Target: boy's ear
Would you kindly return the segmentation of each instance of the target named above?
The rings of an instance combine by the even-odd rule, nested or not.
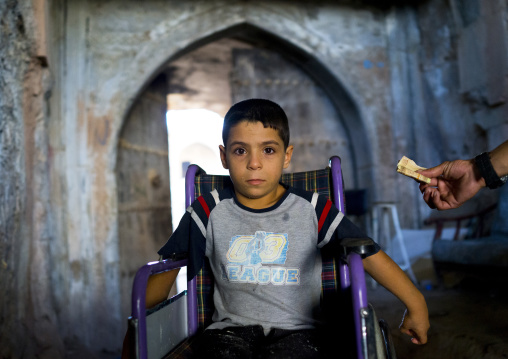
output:
[[[286,150],[284,161],[283,169],[289,168],[288,167],[291,161],[293,150],[293,146],[291,145],[289,145]]]
[[[220,145],[219,144],[220,155],[221,161],[224,169],[228,169],[227,161],[226,156],[226,150],[224,146]]]

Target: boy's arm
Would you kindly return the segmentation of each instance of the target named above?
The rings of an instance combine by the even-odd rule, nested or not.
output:
[[[380,250],[380,251],[373,255],[363,259],[364,269],[380,284],[392,293],[405,304],[407,311],[400,326],[401,332],[413,337],[412,342],[416,344],[425,344],[427,341],[427,332],[430,326],[429,322],[427,305],[422,294],[414,285],[406,275],[400,268],[387,254]]]
[[[206,228],[208,217],[200,201],[196,200],[192,205],[192,209],[186,211],[177,228],[172,234],[168,241],[157,253],[164,259],[176,254],[189,253],[189,262],[187,268],[187,272],[188,278],[191,278],[198,272],[202,265],[206,244],[206,240],[200,228],[191,217],[191,211],[195,213],[201,221],[201,225]],[[155,275],[149,277],[146,292],[146,308],[151,308],[166,299],[180,269],[176,269],[171,271],[165,272]],[[132,333],[129,328],[124,339],[122,354],[122,359],[130,358],[133,353]],[[209,211],[215,206],[215,200],[210,193],[205,199]]]
[[[167,299],[170,291],[175,281],[180,269],[178,268],[173,270],[165,272],[150,276],[148,280],[146,294],[146,308],[150,308],[154,306]]]

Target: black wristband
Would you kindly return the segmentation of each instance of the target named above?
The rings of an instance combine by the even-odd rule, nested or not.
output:
[[[481,175],[484,179],[488,188],[495,189],[502,186],[506,181],[506,176],[502,179],[498,176],[493,167],[491,163],[489,152],[485,152],[475,157],[475,162],[478,169]]]

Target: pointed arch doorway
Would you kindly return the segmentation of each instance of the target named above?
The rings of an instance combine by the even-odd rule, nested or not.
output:
[[[327,157],[337,154],[344,159],[346,188],[366,187],[372,179],[368,158],[369,144],[359,113],[352,99],[334,76],[313,56],[285,40],[254,26],[245,24],[233,27],[200,40],[170,58],[167,64],[160,67],[155,81],[139,94],[126,119],[120,135],[117,165],[118,211],[121,282],[122,318],[129,314],[130,290],[135,270],[143,263],[155,259],[157,250],[172,232],[170,199],[171,191],[182,190],[169,187],[168,144],[164,120],[168,105],[166,96],[178,95],[180,99],[178,105],[168,109],[205,108],[213,110],[223,116],[232,103],[246,98],[259,97],[272,99],[284,108],[290,120],[292,142],[296,148],[290,171],[299,171],[327,166]],[[144,160],[134,161],[135,156],[144,156]],[[134,210],[138,204],[146,210]],[[154,142],[153,132],[158,132]]]

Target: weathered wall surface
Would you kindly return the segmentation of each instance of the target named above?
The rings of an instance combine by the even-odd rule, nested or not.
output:
[[[457,157],[469,157],[508,138],[506,79],[507,72],[506,5],[504,1],[426,1],[415,7],[396,6],[382,9],[358,5],[272,1],[146,1],[142,2],[57,0],[47,1],[1,2],[0,91],[0,254],[1,316],[0,355],[10,357],[62,357],[66,347],[82,346],[92,351],[118,351],[123,336],[120,303],[130,298],[120,298],[117,187],[115,172],[119,136],[131,106],[167,62],[190,49],[223,36],[231,36],[243,26],[275,36],[281,48],[293,48],[308,61],[300,64],[326,89],[350,133],[359,187],[370,187],[373,200],[398,202],[405,227],[418,227],[428,211],[421,203],[416,184],[395,173],[395,163],[405,154],[426,167]],[[41,39],[41,29],[47,29],[47,46]],[[45,16],[52,20],[41,27]],[[34,321],[35,327],[26,326],[27,321]]]
[[[1,339],[0,356],[5,358],[28,357],[61,357],[64,348],[62,337],[57,329],[58,321],[55,304],[55,277],[65,274],[58,270],[59,260],[54,251],[54,233],[49,186],[50,167],[49,134],[48,128],[49,116],[48,99],[50,95],[51,79],[46,63],[46,58],[38,30],[45,20],[37,17],[37,13],[42,10],[39,5],[28,2],[7,1],[0,4],[1,25],[0,96],[0,181],[2,189],[0,193],[0,283],[3,293],[0,297],[0,335]]]
[[[22,287],[26,285],[25,272],[19,262],[26,246],[16,242],[20,238],[27,237],[28,232],[24,231],[26,202],[24,194],[25,187],[24,144],[24,131],[22,106],[23,80],[27,67],[26,61],[29,61],[29,46],[23,18],[26,15],[20,7],[10,7],[5,2],[0,5],[0,11],[2,15],[0,45],[2,50],[0,66],[0,179],[3,189],[0,193],[0,254],[1,258],[0,275],[0,284],[7,295],[2,295],[0,299],[0,309],[1,335],[4,339],[0,355],[6,357],[13,352],[15,345],[23,335],[23,327],[16,322],[24,319],[25,314],[17,315],[18,308],[17,303],[26,298],[26,291],[20,290],[18,286],[18,280]],[[3,34],[11,33],[9,37]]]
[[[393,8],[386,20],[391,72],[392,112],[391,130],[394,134],[393,143],[397,160],[403,155],[413,158],[422,166],[431,167],[444,161],[459,158],[470,158],[487,149],[495,147],[508,137],[506,82],[508,71],[506,58],[508,50],[506,19],[507,12],[506,3],[502,1],[472,1],[464,2],[455,0],[446,2],[426,1],[416,9],[408,8]],[[418,227],[429,211],[411,182],[398,175],[395,184],[399,190],[395,201],[399,203],[411,203],[400,213],[402,222],[408,227]]]

